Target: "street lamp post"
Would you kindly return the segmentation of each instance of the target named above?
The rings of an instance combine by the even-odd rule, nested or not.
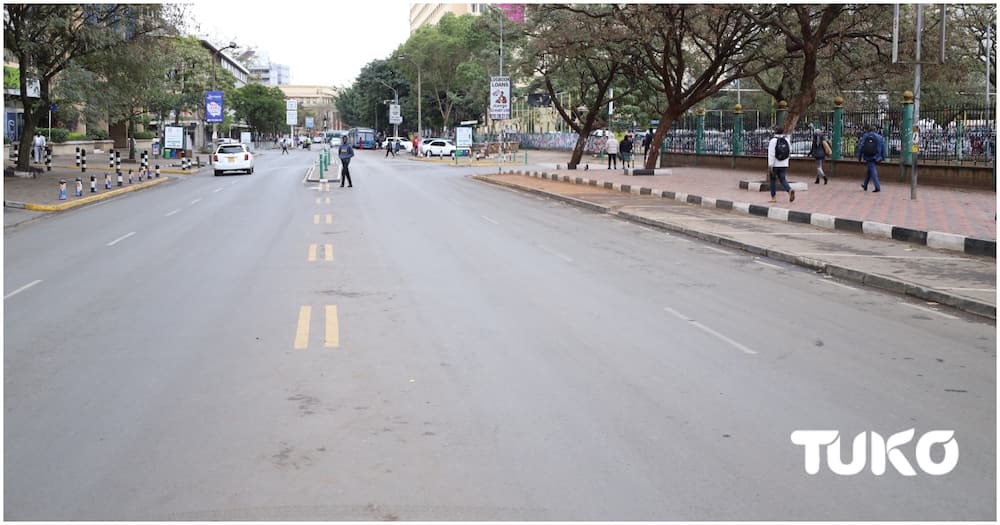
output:
[[[235,42],[231,42],[228,46],[222,48],[217,51],[218,57],[213,57],[212,63],[213,75],[213,82],[212,87],[213,91],[217,90],[217,73],[216,58],[221,62],[222,51],[229,49],[234,49],[238,47]],[[214,142],[217,137],[217,123],[213,122],[212,129],[212,143],[214,146]]]
[[[415,60],[404,55],[399,55],[399,58],[408,60],[416,66],[417,70],[417,77],[418,99],[417,103],[418,119],[418,133],[419,140],[423,140],[422,127],[422,117],[421,104],[422,100],[421,83],[421,71],[420,64]]]
[[[397,107],[399,103],[398,98],[398,94],[397,90],[388,84],[380,80],[377,81],[391,89],[394,93],[394,103]],[[394,122],[394,132],[393,136],[395,141],[395,137],[398,137],[398,124]]]

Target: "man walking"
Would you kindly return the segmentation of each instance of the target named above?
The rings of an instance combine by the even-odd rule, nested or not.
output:
[[[347,181],[349,187],[353,187],[353,186],[349,171],[349,164],[351,159],[354,155],[353,149],[349,143],[349,141],[343,141],[338,148],[338,157],[340,158],[342,166],[341,173],[341,187],[342,189]]]
[[[885,149],[883,137],[878,133],[872,125],[866,125],[866,132],[862,135],[857,152],[857,159],[866,161],[867,167],[867,172],[864,181],[860,186],[867,192],[869,180],[874,182],[874,188],[873,192],[880,192],[880,185],[877,170],[877,164],[881,162],[885,157],[884,153]]]
[[[789,166],[790,146],[787,135],[784,134],[784,129],[780,126],[775,128],[774,135],[770,140],[768,146],[768,163],[769,187],[771,198],[769,202],[773,203],[776,202],[776,178],[780,180],[783,189],[789,193],[789,202],[795,201],[795,192],[791,189],[786,177],[787,170]]]
[[[33,159],[35,163],[41,163],[44,157],[45,138],[40,132],[36,132],[36,134],[32,141]]]
[[[608,155],[608,170],[612,169],[612,164],[616,170],[617,168],[617,158],[619,150],[619,144],[614,135],[609,130],[605,147],[605,149]]]
[[[281,140],[282,155],[287,155],[288,153],[288,141],[283,137]]]
[[[633,141],[630,134],[626,134],[619,146],[620,154],[623,165],[623,168],[629,168],[632,160],[633,146]],[[634,168],[634,165],[630,166]]]

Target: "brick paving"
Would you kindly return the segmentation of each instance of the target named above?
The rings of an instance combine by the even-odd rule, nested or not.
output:
[[[995,191],[950,188],[918,184],[916,200],[910,200],[910,182],[898,183],[898,166],[888,165],[880,169],[881,192],[863,191],[860,186],[862,179],[829,177],[829,184],[814,185],[814,173],[791,173],[788,177],[789,182],[808,183],[808,190],[796,192],[796,201],[789,204],[787,194],[779,189],[776,206],[798,211],[826,214],[843,218],[884,223],[918,230],[943,232],[990,240],[997,240],[997,203]],[[760,172],[698,167],[672,168],[671,175],[639,176],[625,176],[622,170],[607,170],[605,161],[589,157],[580,164],[590,162],[590,170],[555,170],[554,165],[561,164],[564,169],[570,153],[529,151],[529,166],[513,167],[509,169],[528,169],[592,179],[762,205],[769,205],[770,193],[739,189],[739,180],[766,181],[766,163],[762,160]]]

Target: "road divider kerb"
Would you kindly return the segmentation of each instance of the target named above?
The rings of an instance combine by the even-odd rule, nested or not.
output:
[[[837,278],[896,293],[951,306],[960,310],[987,318],[996,319],[996,306],[901,280],[821,261],[789,252],[771,249],[718,234],[693,229],[685,225],[659,219],[650,218],[583,200],[517,184],[513,182],[496,180],[488,175],[475,175],[473,179],[546,197],[615,216],[624,220],[666,231],[679,233],[728,248],[732,248],[756,255],[770,258],[813,270]],[[741,203],[733,203],[734,209]],[[891,229],[888,240],[892,240]],[[876,231],[884,231],[876,226]]]
[[[31,203],[24,203],[5,201],[4,205],[9,207],[20,208],[33,211],[52,212],[60,212],[95,202],[101,201],[119,195],[136,191],[168,182],[169,178],[159,178],[136,185],[115,189],[101,194],[93,195],[76,200],[54,205]]]

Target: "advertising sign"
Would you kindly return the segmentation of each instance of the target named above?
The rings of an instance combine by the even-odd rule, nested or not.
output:
[[[305,127],[311,130],[314,126],[314,118],[312,117],[306,117],[305,120]]]
[[[251,144],[252,142],[252,136],[251,132],[241,132],[240,137],[240,142],[244,144]]]
[[[403,121],[401,113],[401,106],[397,104],[389,104],[389,124],[399,124]]]
[[[456,146],[459,148],[471,148],[473,143],[472,132],[472,127],[457,127],[456,130]]]
[[[205,95],[206,121],[208,123],[222,123],[224,119],[223,110],[223,92],[219,91],[207,91]]]
[[[490,84],[490,118],[496,120],[506,120],[511,118],[510,91],[510,77],[492,76]]]
[[[297,110],[286,110],[286,124],[292,126],[297,124]]]
[[[184,128],[182,127],[168,126],[164,128],[164,145],[165,149],[184,149]]]

